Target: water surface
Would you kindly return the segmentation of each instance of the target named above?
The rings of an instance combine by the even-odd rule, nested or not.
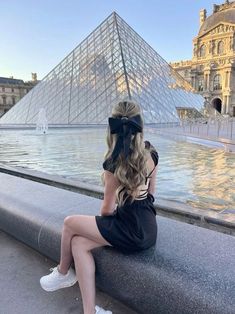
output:
[[[230,210],[235,210],[235,155],[221,150],[184,142],[170,140],[150,132],[145,132],[145,139],[150,141],[156,148],[160,156],[159,163],[157,181],[157,191],[155,196],[188,204],[192,206],[220,211],[225,209]],[[106,129],[50,129],[47,135],[39,134],[33,130],[0,130],[0,163],[12,166],[18,166],[41,171],[95,184],[102,185],[100,177],[102,172],[102,163],[104,154],[106,150]]]

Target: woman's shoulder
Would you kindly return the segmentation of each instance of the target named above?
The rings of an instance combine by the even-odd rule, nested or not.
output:
[[[103,169],[108,171],[112,173],[116,172],[115,171],[116,166],[114,162],[113,163],[112,158],[107,158],[103,163]]]
[[[149,141],[145,141],[144,144],[145,142],[145,148],[149,151],[152,158],[156,167],[157,163],[158,164],[159,157],[158,153],[156,149]]]

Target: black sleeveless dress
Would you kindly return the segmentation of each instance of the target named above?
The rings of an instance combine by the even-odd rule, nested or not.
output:
[[[97,226],[101,234],[112,246],[125,253],[128,253],[143,250],[155,245],[157,237],[157,231],[156,212],[153,205],[154,201],[154,197],[147,190],[137,199],[136,199],[131,203],[127,201],[122,207],[117,206],[113,214],[106,216],[95,216],[96,220]],[[148,149],[151,147],[150,153],[155,165],[154,169],[151,172],[146,179],[150,177],[158,162],[158,154],[151,144],[146,141],[144,146]],[[115,168],[116,167],[106,160],[103,164],[103,169],[114,173]]]

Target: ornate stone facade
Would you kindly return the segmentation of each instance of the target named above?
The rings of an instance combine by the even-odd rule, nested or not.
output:
[[[11,77],[10,78],[0,77],[0,117],[5,113],[12,107],[26,94],[38,83],[37,77],[37,73],[32,73],[32,80],[27,82],[25,82],[22,80]]]
[[[220,5],[214,5],[213,14],[207,17],[204,9],[200,11],[200,27],[198,36],[193,39],[193,56],[192,60],[170,63],[172,67],[190,83],[211,105],[221,113],[225,115],[235,116],[235,1],[231,2],[225,0],[225,3]]]

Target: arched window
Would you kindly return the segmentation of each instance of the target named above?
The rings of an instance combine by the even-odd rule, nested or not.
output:
[[[199,57],[205,57],[206,51],[206,47],[204,44],[200,47],[199,52]]]
[[[218,75],[215,75],[213,82],[213,90],[220,90],[222,89],[221,80],[221,75],[217,74]]]
[[[223,54],[224,50],[224,42],[223,41],[219,41],[217,49],[217,53],[219,54]]]

